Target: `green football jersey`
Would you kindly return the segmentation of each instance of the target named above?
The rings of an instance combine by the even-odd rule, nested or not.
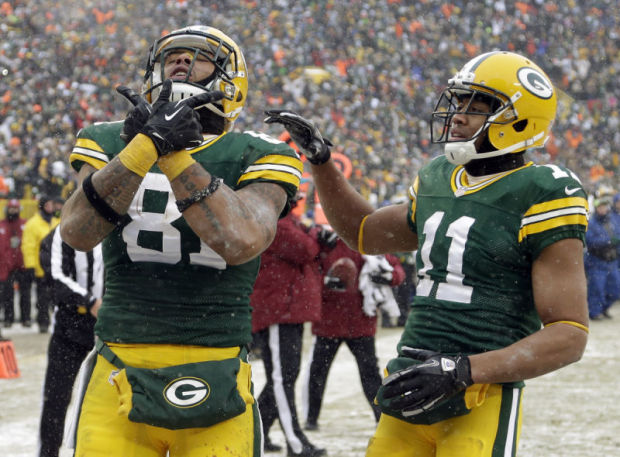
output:
[[[95,329],[97,335],[105,341],[128,343],[160,343],[228,347],[251,342],[251,311],[249,299],[259,267],[259,257],[241,265],[230,265],[194,233],[176,207],[174,194],[167,178],[155,164],[144,178],[128,210],[126,221],[111,232],[103,242],[105,269],[105,293]],[[295,194],[300,181],[303,166],[296,152],[284,143],[265,134],[248,131],[244,133],[232,132],[206,139],[201,146],[191,150],[192,157],[214,176],[223,178],[226,185],[235,190],[256,182],[272,182],[283,186],[290,200]],[[123,122],[97,123],[80,131],[70,157],[71,164],[77,171],[86,162],[98,169],[103,167],[126,146],[119,136]]]
[[[539,330],[541,322],[534,305],[531,275],[532,263],[546,246],[566,238],[577,238],[585,242],[588,209],[586,195],[576,175],[569,170],[555,165],[536,165],[529,163],[520,168],[499,174],[474,185],[468,185],[464,167],[451,164],[441,155],[423,168],[410,191],[409,224],[420,240],[416,263],[419,279],[412,309],[399,345],[426,348],[450,354],[458,353],[473,354],[505,347]]]

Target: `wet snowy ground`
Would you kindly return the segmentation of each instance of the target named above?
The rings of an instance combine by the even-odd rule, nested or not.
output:
[[[580,362],[554,373],[528,382],[524,398],[524,414],[519,457],[588,457],[593,456],[620,457],[620,304],[611,311],[616,313],[616,319],[591,323],[591,336],[585,356]],[[34,457],[36,453],[42,379],[46,364],[46,350],[49,334],[38,334],[36,329],[24,329],[17,325],[10,329],[3,329],[3,335],[13,339],[22,376],[16,379],[0,379],[0,457]],[[342,346],[331,370],[318,430],[307,434],[312,442],[327,449],[330,457],[344,457],[363,456],[368,439],[373,433],[374,419],[362,393],[356,364],[346,347]],[[377,350],[382,365],[393,356],[401,329],[380,329],[377,336]],[[261,360],[253,363],[255,385],[258,393],[264,382],[264,372]],[[284,438],[276,422],[270,434],[272,441],[284,445]],[[60,457],[72,456],[69,450],[63,449]],[[284,452],[266,455],[280,457]]]

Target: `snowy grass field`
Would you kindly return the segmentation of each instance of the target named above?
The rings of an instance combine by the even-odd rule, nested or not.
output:
[[[528,382],[525,390],[523,424],[518,456],[523,457],[620,457],[620,313],[615,305],[616,319],[592,322],[589,343],[584,357],[580,362],[556,372]],[[37,437],[42,383],[46,362],[46,351],[49,334],[39,334],[35,328],[24,329],[17,325],[10,329],[3,329],[3,335],[13,340],[22,377],[14,379],[0,379],[0,457],[36,457]],[[344,344],[340,349],[330,373],[318,430],[307,434],[314,444],[327,449],[329,457],[358,457],[364,455],[367,442],[373,432],[374,420],[370,409],[362,393],[356,363]],[[401,329],[380,329],[377,335],[377,350],[382,366],[393,356]],[[265,380],[262,361],[252,361],[256,391],[260,392]],[[276,422],[270,433],[271,440],[284,446],[284,438]],[[71,457],[72,451],[62,448],[60,457]],[[285,456],[284,452],[265,455],[276,457]],[[310,347],[310,339],[307,335],[306,349]],[[298,393],[301,398],[301,383],[298,383]]]

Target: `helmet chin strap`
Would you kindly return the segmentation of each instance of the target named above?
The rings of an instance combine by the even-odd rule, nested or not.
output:
[[[481,153],[477,151],[475,144],[475,139],[481,129],[474,135],[474,139],[463,142],[450,142],[446,143],[444,149],[447,160],[454,165],[464,165],[473,160],[489,158],[523,150],[532,145],[544,135],[544,131],[537,134],[533,137],[512,145],[505,148]]]

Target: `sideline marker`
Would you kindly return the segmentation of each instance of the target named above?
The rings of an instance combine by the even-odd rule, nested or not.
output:
[[[5,341],[0,341],[0,378],[17,378],[21,376],[17,363],[13,342],[10,339]]]

